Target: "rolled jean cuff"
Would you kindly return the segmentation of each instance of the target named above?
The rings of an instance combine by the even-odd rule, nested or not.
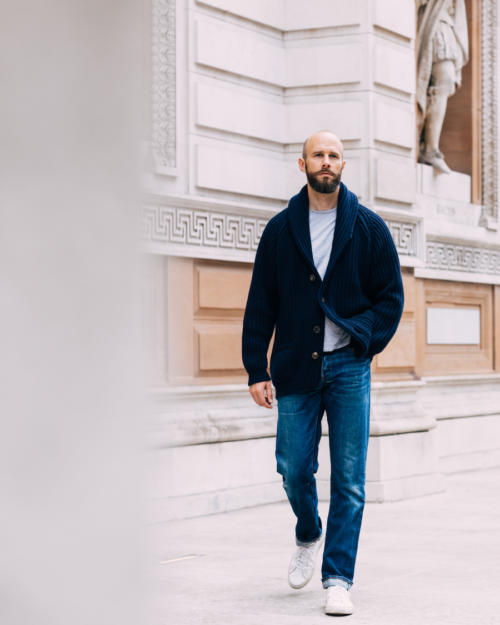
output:
[[[320,532],[319,536],[315,539],[313,541],[307,542],[301,541],[296,538],[296,544],[297,546],[308,547],[320,540],[322,536],[322,532]]]
[[[352,587],[352,582],[345,578],[341,577],[329,577],[322,580],[323,589],[326,589],[331,586],[340,586],[348,590]]]

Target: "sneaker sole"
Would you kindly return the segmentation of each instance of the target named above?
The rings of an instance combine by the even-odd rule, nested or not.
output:
[[[344,612],[337,611],[333,612],[329,612],[325,610],[325,614],[326,614],[330,616],[347,616],[353,614],[353,611],[342,611]]]
[[[326,614],[336,616],[345,616],[353,614],[354,608],[339,608],[332,610],[328,610],[327,606],[326,605],[324,610]]]
[[[302,588],[306,586],[311,580],[313,576],[314,572],[314,570],[313,569],[313,573],[309,579],[308,579],[303,583],[299,585],[295,585],[290,582],[290,580],[288,580],[288,583],[291,588],[297,590]]]

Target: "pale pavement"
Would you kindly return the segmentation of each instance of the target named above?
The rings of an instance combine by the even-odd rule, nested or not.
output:
[[[500,625],[500,468],[452,475],[446,477],[447,492],[396,503],[366,505],[360,541],[354,586],[351,591],[356,610],[352,616],[342,617],[327,616],[323,613],[324,593],[320,583],[320,561],[310,584],[298,591],[291,590],[286,581],[289,559],[294,548],[292,512],[286,502],[171,523],[153,528],[152,533],[156,544],[158,625],[205,625],[308,625],[326,623],[329,619],[342,618],[353,624],[386,625]],[[326,521],[327,505],[320,502],[320,513]]]

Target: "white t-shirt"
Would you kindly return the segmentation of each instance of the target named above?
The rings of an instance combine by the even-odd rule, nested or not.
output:
[[[336,207],[332,209],[320,211],[309,209],[309,224],[314,264],[320,276],[323,280],[327,268],[331,252],[336,222],[337,211]],[[326,317],[325,320],[325,330],[323,350],[330,351],[342,347],[350,343],[350,335]]]

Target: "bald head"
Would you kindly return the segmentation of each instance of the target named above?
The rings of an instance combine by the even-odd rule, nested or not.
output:
[[[302,152],[303,159],[305,160],[310,152],[314,151],[315,148],[326,143],[335,144],[342,157],[343,153],[343,145],[339,138],[333,133],[327,130],[322,130],[313,134],[304,141]]]
[[[341,177],[345,164],[343,157],[343,146],[341,141],[336,135],[329,131],[324,130],[315,133],[306,139],[303,145],[303,155],[298,160],[299,170],[306,174],[310,193],[316,192],[320,194],[333,194],[338,193]]]

